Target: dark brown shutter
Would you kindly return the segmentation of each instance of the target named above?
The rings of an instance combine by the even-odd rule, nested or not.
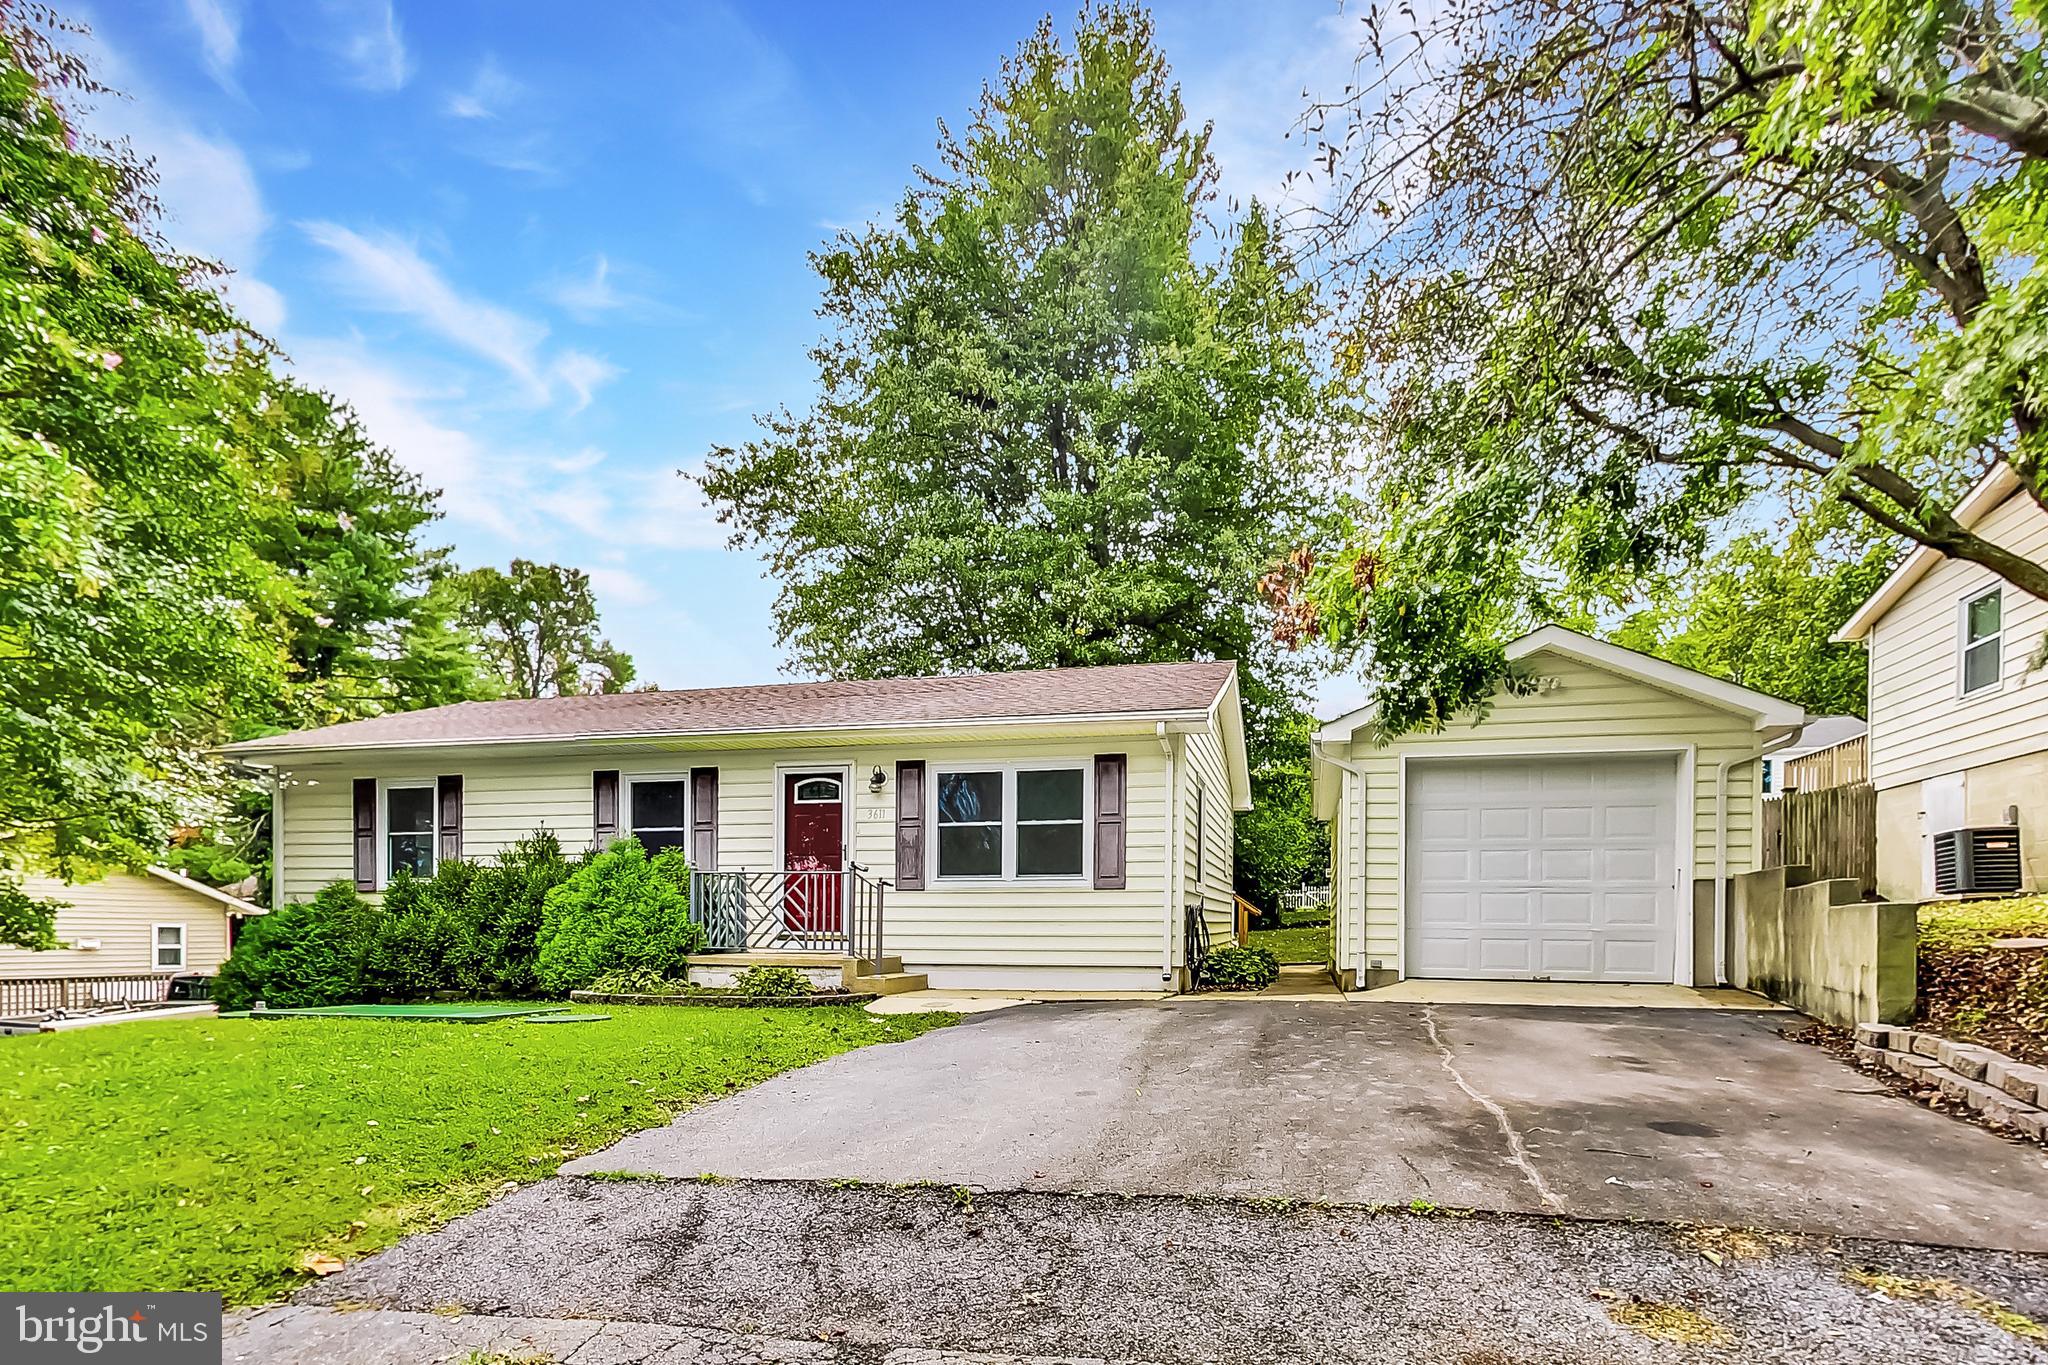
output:
[[[691,768],[690,809],[690,827],[691,831],[690,862],[695,869],[705,871],[715,870],[717,865],[718,803],[718,769],[714,767]]]
[[[897,797],[895,884],[898,889],[923,890],[926,851],[924,814],[925,766],[924,761],[901,761],[896,765]]]
[[[601,852],[619,837],[619,822],[620,773],[616,770],[593,772],[593,847]]]
[[[1108,754],[1095,756],[1094,869],[1093,884],[1096,889],[1123,889],[1126,884],[1126,795],[1127,761],[1125,754]]]
[[[361,891],[374,891],[376,887],[376,822],[377,780],[370,778],[358,778],[353,783],[354,875],[356,888]]]
[[[461,860],[463,854],[463,805],[464,781],[461,775],[442,775],[437,780],[439,815],[439,833],[437,861]]]

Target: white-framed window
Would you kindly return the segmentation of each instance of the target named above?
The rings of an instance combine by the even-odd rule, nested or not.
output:
[[[152,962],[155,969],[183,969],[186,964],[186,926],[181,923],[159,923],[152,926]]]
[[[819,775],[804,778],[796,783],[792,799],[798,804],[838,804],[842,799],[842,781],[837,776]]]
[[[1958,661],[1961,696],[1969,696],[1998,686],[2002,670],[2002,589],[1995,587],[1964,599],[1960,605]]]
[[[381,849],[383,863],[380,885],[387,885],[401,870],[421,879],[434,875],[438,830],[438,801],[436,780],[428,779],[383,782],[380,793],[379,816],[382,827]]]
[[[688,852],[689,830],[687,815],[688,778],[681,775],[628,776],[628,833],[636,837],[650,857],[672,846]]]
[[[1010,763],[961,763],[950,767],[936,766],[932,778],[931,842],[934,880],[957,882],[1043,881],[1073,883],[1089,877],[1088,800],[1088,762],[1078,760],[1039,760]]]

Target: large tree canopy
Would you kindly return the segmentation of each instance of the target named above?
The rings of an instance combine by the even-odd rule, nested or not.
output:
[[[185,755],[171,737],[186,726],[209,726],[280,687],[283,661],[258,623],[268,575],[242,540],[244,467],[230,437],[224,339],[240,331],[215,294],[194,281],[198,266],[165,253],[132,229],[151,185],[145,168],[75,148],[70,128],[43,92],[42,79],[84,79],[36,34],[11,32],[0,68],[0,276],[6,287],[0,310],[0,941],[51,947],[49,909],[21,893],[19,875],[98,861],[136,862],[162,848],[168,796],[180,786]]]
[[[1239,860],[1253,887],[1287,884],[1321,839],[1295,786],[1303,665],[1275,646],[1257,575],[1303,529],[1326,481],[1306,453],[1327,438],[1323,385],[1304,344],[1318,309],[1259,206],[1220,226],[1211,219],[1215,174],[1207,128],[1192,128],[1144,12],[1119,6],[1084,13],[1069,48],[1046,22],[1004,66],[960,137],[943,137],[938,172],[924,173],[887,225],[844,234],[815,258],[831,332],[814,350],[821,396],[806,415],[770,414],[758,441],[712,453],[702,484],[741,544],[763,547],[781,585],[776,624],[795,665],[832,676],[874,676],[1220,657],[1241,661],[1261,820],[1239,828]]]
[[[598,611],[587,571],[515,558],[506,571],[485,567],[454,574],[437,584],[437,592],[470,638],[477,644],[505,694],[524,698],[621,692],[635,677],[632,660],[600,636]]]
[[[1254,581],[1314,502],[1318,480],[1299,452],[1320,391],[1303,342],[1315,305],[1258,208],[1217,229],[1208,218],[1215,174],[1206,128],[1191,128],[1145,14],[1119,6],[1083,15],[1070,49],[1046,22],[1004,66],[960,137],[943,137],[938,172],[925,173],[888,224],[846,234],[815,257],[830,334],[814,349],[821,394],[809,413],[764,416],[760,440],[713,452],[701,482],[740,544],[763,547],[781,589],[778,628],[796,666],[839,677],[1222,657],[1243,661],[1255,729],[1292,709],[1294,668],[1272,644]]]
[[[1399,32],[1375,12],[1360,87],[1323,113],[1333,210],[1320,229],[1349,285],[1348,359],[1380,397],[1365,496],[1321,543],[1271,581],[1296,637],[1319,636],[1375,662],[1389,728],[1433,725],[1485,699],[1504,679],[1503,639],[1538,618],[1626,604],[1644,577],[1692,562],[1733,509],[1825,498],[1885,532],[1991,568],[2033,595],[2048,597],[2048,566],[1962,526],[1953,513],[1962,492],[1995,467],[2048,507],[2043,375],[2048,354],[2048,100],[2038,3],[1961,6],[1929,0],[1765,0],[1701,7],[1684,0],[1453,0],[1422,28]]]

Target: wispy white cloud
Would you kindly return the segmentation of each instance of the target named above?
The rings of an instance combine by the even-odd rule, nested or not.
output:
[[[605,255],[598,254],[589,275],[562,280],[552,287],[550,295],[560,307],[582,320],[593,320],[602,314],[617,310],[625,305],[626,298],[611,281],[611,265]]]
[[[573,397],[570,413],[580,412],[589,405],[597,389],[614,379],[621,373],[618,368],[600,357],[576,350],[565,350],[553,361],[550,374],[567,388]]]
[[[403,88],[412,74],[412,61],[391,0],[324,0],[332,48],[350,82],[364,89],[379,92],[392,92]]]
[[[199,36],[203,58],[210,74],[223,88],[234,89],[234,73],[239,59],[240,39],[240,12],[235,0],[186,0],[186,11]]]
[[[316,221],[299,224],[310,240],[333,254],[336,280],[360,306],[411,317],[428,332],[495,365],[519,383],[528,401],[547,402],[557,382],[569,390],[578,409],[587,404],[595,388],[618,373],[601,359],[570,350],[549,361],[541,353],[549,330],[542,323],[458,290],[410,243],[389,233],[363,234],[331,222]]]
[[[658,319],[673,321],[688,317],[683,310],[654,298],[649,291],[657,284],[647,270],[616,264],[602,252],[593,258],[586,272],[562,276],[543,287],[547,298],[579,322],[594,323],[615,315],[641,320]]]
[[[450,93],[444,105],[444,112],[452,117],[468,120],[494,119],[524,94],[524,86],[508,74],[493,55],[486,54],[467,87]]]
[[[654,588],[643,579],[629,570],[599,565],[587,569],[591,584],[597,595],[609,604],[627,606],[647,606],[658,600]]]

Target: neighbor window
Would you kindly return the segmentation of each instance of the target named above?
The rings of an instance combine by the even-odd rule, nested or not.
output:
[[[1086,772],[1080,765],[1024,765],[937,772],[935,783],[936,873],[939,878],[988,879],[1078,878],[1086,874]]]
[[[631,832],[650,856],[672,847],[687,849],[688,835],[685,814],[686,781],[678,779],[634,780],[631,784]]]
[[[432,877],[434,871],[436,790],[432,782],[388,786],[385,790],[386,881],[403,871],[420,878]]]
[[[185,964],[185,927],[181,924],[158,924],[153,927],[153,961],[156,968],[183,968]]]
[[[1963,602],[1960,649],[1961,691],[1966,696],[1994,686],[2001,680],[2002,610],[2001,589],[1994,588]]]

